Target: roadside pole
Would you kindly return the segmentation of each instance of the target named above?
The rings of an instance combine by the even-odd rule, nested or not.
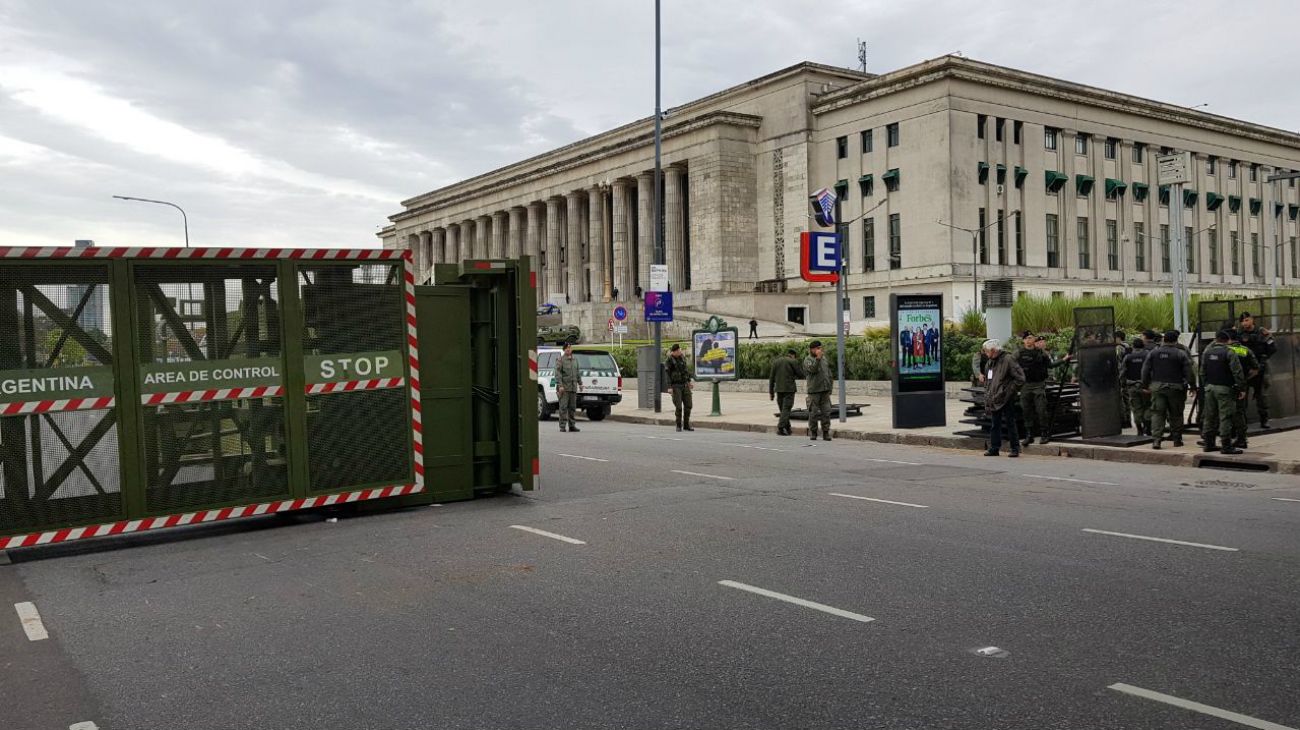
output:
[[[660,0],[655,0],[655,95],[654,150],[653,229],[654,241],[653,245],[654,263],[664,265],[662,206],[661,194],[662,180],[661,153],[662,119],[660,85],[661,70],[660,25]],[[655,369],[654,412],[659,413],[662,409],[662,368]],[[662,330],[660,321],[655,321],[653,326],[654,346],[657,360],[662,360]]]
[[[839,422],[844,423],[846,419],[845,346],[845,317],[846,311],[844,306],[845,280],[845,270],[844,247],[841,243],[839,250],[837,267],[839,275],[836,280],[836,313],[838,390],[839,394],[838,400]]]
[[[1171,253],[1173,260],[1171,269],[1174,328],[1184,334],[1188,329],[1186,245],[1183,228],[1184,184],[1191,180],[1192,160],[1189,151],[1157,156],[1157,186],[1168,186],[1170,191],[1169,210]]]

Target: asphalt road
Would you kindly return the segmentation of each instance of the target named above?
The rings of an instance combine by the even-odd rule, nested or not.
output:
[[[651,426],[583,422],[580,435],[543,423],[543,490],[534,493],[325,521],[324,515],[264,519],[14,553],[15,565],[0,567],[0,728],[237,728],[711,728],[1300,728],[1300,481],[1286,476],[1115,464],[1045,457],[987,458],[971,453],[718,431],[681,434]],[[30,641],[13,605],[31,602],[50,638]]]

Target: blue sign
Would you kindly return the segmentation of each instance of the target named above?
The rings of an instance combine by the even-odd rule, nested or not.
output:
[[[645,322],[673,322],[673,301],[671,292],[645,292],[644,297]]]
[[[841,264],[842,241],[840,235],[827,232],[812,232],[810,236],[809,267],[810,271],[827,272],[838,272]]]
[[[627,312],[626,308],[619,304],[614,310],[614,318],[619,321],[625,320],[627,316]]]

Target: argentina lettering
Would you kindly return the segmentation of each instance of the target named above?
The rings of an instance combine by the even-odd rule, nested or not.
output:
[[[113,395],[113,378],[112,369],[108,367],[72,367],[68,368],[56,368],[0,371],[0,403],[8,403],[95,397],[108,397]]]

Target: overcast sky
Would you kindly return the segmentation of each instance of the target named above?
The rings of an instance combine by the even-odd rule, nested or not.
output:
[[[378,246],[374,233],[406,198],[653,113],[653,3],[649,0],[260,0],[77,0],[0,0],[0,245],[68,245],[78,237],[105,245],[180,245],[180,215],[169,208],[111,200],[113,194],[169,199],[187,208],[194,246]],[[1207,111],[1288,129],[1300,128],[1300,94],[1295,94],[1300,7],[1292,0],[1228,3],[1206,0],[1066,3],[1003,0],[851,1],[761,0],[663,0],[664,105],[676,105],[803,60],[856,67],[856,39],[869,42],[869,71],[882,72],[950,53],[1188,106],[1208,102]]]

